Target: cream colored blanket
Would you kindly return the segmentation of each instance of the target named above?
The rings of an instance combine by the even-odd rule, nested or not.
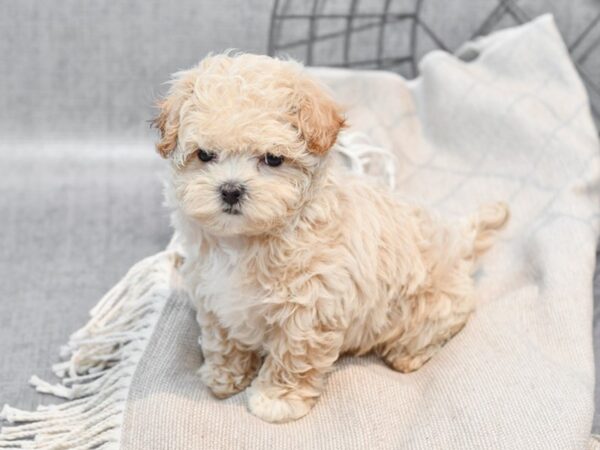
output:
[[[32,414],[6,407],[3,415],[16,424],[0,434],[0,448],[87,448],[152,450],[177,449],[574,449],[595,446],[590,434],[593,412],[594,370],[592,348],[592,279],[599,226],[600,155],[597,134],[589,114],[588,99],[551,17],[545,16],[523,27],[504,31],[463,47],[459,57],[440,52],[430,53],[421,63],[421,77],[410,82],[390,73],[315,70],[348,108],[352,131],[364,131],[374,145],[391,149],[396,159],[394,178],[397,190],[450,215],[467,213],[486,200],[506,199],[512,207],[512,221],[496,247],[484,257],[477,278],[478,309],[464,330],[417,373],[398,374],[373,357],[342,359],[329,379],[327,390],[312,412],[297,422],[281,425],[266,424],[246,411],[244,393],[224,401],[215,400],[195,375],[201,361],[194,315],[186,299],[169,288],[169,252],[141,261],[96,309],[89,325],[74,335],[64,354],[72,358],[55,369],[66,381],[54,386],[34,378],[37,389],[73,399],[59,407],[46,407]],[[351,160],[358,170],[368,166],[360,157]],[[351,145],[368,146],[349,138]]]

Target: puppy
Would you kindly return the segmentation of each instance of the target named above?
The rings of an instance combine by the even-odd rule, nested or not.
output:
[[[488,206],[461,222],[445,223],[420,208],[397,200],[393,194],[345,171],[330,152],[345,122],[341,110],[323,87],[310,78],[299,63],[248,54],[207,56],[196,67],[176,74],[154,122],[160,133],[157,151],[171,162],[166,199],[172,210],[172,221],[186,253],[180,272],[197,310],[204,361],[199,373],[203,382],[220,399],[246,389],[249,411],[268,422],[284,422],[306,415],[323,391],[326,375],[340,355],[374,352],[396,371],[409,372],[418,369],[464,326],[475,305],[471,273],[476,256],[490,246],[494,232],[508,220],[508,208],[501,203]]]

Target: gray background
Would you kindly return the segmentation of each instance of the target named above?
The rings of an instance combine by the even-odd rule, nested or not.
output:
[[[233,47],[252,52],[266,52],[271,6],[271,0],[176,0],[172,1],[134,0],[0,0],[0,136],[19,136],[58,139],[93,136],[121,138],[125,136],[136,138],[152,136],[146,128],[153,102],[172,72],[189,67],[209,52],[217,52]]]
[[[272,0],[176,0],[161,2],[157,0],[0,0],[0,293],[0,402],[33,409],[40,399],[25,383],[31,374],[49,376],[49,366],[56,361],[58,347],[66,341],[70,333],[84,323],[89,309],[136,261],[165,247],[169,237],[168,216],[162,205],[160,177],[163,164],[152,148],[154,133],[148,126],[153,104],[170,73],[190,66],[209,52],[231,48],[266,53]],[[421,16],[451,50],[472,35],[498,5],[498,0],[425,0]],[[572,44],[600,9],[598,0],[514,1],[531,16],[553,10],[567,42]],[[575,55],[587,72],[600,77],[600,27],[596,27],[575,49]],[[341,42],[319,48],[314,63],[335,63]],[[276,37],[279,43],[306,33],[301,24],[282,26]],[[518,21],[509,13],[490,24],[492,29],[513,25]],[[390,48],[405,50],[401,31],[389,34]],[[369,35],[356,39],[355,51],[370,54]],[[419,55],[437,45],[423,37],[416,50]],[[380,8],[381,0],[360,1],[367,8]],[[397,8],[414,8],[414,1],[395,1]],[[303,58],[302,48],[293,48],[289,52]],[[410,76],[410,66],[394,68]],[[335,0],[332,4],[347,5],[350,1]],[[597,342],[600,338],[600,329],[596,327]],[[594,318],[600,320],[598,307]]]

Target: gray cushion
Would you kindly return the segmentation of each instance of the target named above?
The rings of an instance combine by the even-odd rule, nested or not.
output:
[[[167,212],[163,207],[158,168],[164,165],[149,142],[138,146],[117,146],[92,142],[88,144],[67,141],[50,143],[30,141],[0,144],[0,286],[0,402],[28,409],[37,407],[39,395],[26,384],[30,376],[36,374],[51,380],[49,367],[57,361],[59,347],[67,342],[68,335],[86,322],[89,310],[110,287],[115,284],[133,263],[164,248],[170,237]]]

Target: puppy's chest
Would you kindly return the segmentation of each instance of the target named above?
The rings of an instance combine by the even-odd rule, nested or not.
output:
[[[254,341],[260,340],[264,327],[264,300],[267,294],[248,274],[248,264],[243,254],[235,248],[227,247],[218,247],[211,250],[207,255],[203,255],[198,258],[189,275],[195,281],[194,294],[194,300],[202,303],[202,308],[206,311],[216,315],[221,325],[227,329],[239,339],[243,341],[248,341],[248,345],[254,345]]]

